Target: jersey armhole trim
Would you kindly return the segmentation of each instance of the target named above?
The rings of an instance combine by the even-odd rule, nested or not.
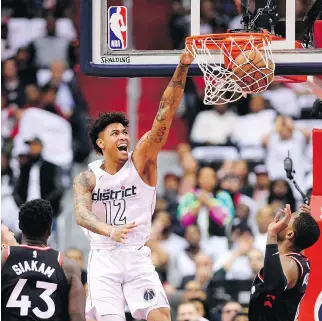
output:
[[[58,251],[58,255],[57,260],[59,264],[60,267],[62,267],[63,260],[63,256],[60,251],[59,253]]]
[[[133,152],[131,152],[129,156],[130,164],[131,166],[132,164],[135,171],[139,178],[141,184],[146,188],[151,191],[155,191],[156,190],[156,186],[151,186],[144,182],[137,170],[134,163],[132,158],[133,154]]]
[[[5,260],[7,260],[10,254],[10,246],[8,246],[5,251]]]
[[[21,247],[33,249],[35,250],[46,251],[51,249],[51,247],[47,246],[47,247],[31,246],[26,244],[22,244],[18,246]]]
[[[284,255],[294,260],[299,267],[300,267],[301,273],[300,278],[298,279],[302,278],[304,272],[303,269],[302,265],[298,259],[290,255]]]

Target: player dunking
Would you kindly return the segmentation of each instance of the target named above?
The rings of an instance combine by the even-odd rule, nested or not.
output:
[[[249,321],[292,321],[297,319],[300,303],[305,293],[308,283],[310,268],[309,260],[299,252],[313,245],[318,239],[320,235],[319,226],[312,216],[307,212],[307,208],[302,206],[301,212],[292,213],[288,204],[285,209],[280,211],[268,228],[267,244],[263,269],[259,272],[254,281],[252,286],[249,310]],[[285,216],[280,220],[282,214]]]
[[[1,320],[8,321],[39,321],[43,320],[60,321],[85,321],[85,293],[81,281],[81,272],[77,264],[61,254],[47,246],[47,241],[51,231],[53,211],[49,202],[41,199],[36,199],[22,205],[19,214],[19,227],[22,232],[22,241],[23,245],[19,246],[8,230],[2,230],[6,235],[2,241],[3,247],[1,261],[1,299],[2,303]]]
[[[75,215],[77,223],[84,228],[91,242],[91,249],[88,262],[88,275],[89,291],[86,309],[88,318],[95,318],[99,321],[125,321],[124,298],[125,298],[133,316],[139,319],[146,319],[150,321],[166,321],[170,320],[169,304],[162,286],[151,260],[149,248],[143,246],[149,237],[151,224],[151,217],[154,211],[156,195],[157,173],[157,160],[158,154],[166,141],[172,121],[183,95],[189,66],[193,60],[192,56],[186,52],[181,55],[179,64],[168,86],[163,94],[158,111],[151,130],[142,137],[134,149],[133,153],[129,153],[130,140],[127,130],[128,121],[122,113],[104,113],[91,123],[89,134],[95,149],[98,153],[103,155],[104,160],[95,161],[89,165],[90,170],[82,173],[76,177],[74,182],[75,200]]]

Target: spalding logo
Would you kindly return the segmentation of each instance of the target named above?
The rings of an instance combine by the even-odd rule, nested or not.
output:
[[[314,321],[322,321],[322,293],[321,291],[315,303],[314,312]]]

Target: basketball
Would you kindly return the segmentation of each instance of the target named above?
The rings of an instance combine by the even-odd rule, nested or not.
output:
[[[265,61],[265,57],[264,52],[259,50],[255,48],[251,50],[243,52],[236,58],[234,62],[234,66],[232,69],[233,74],[233,78],[240,87],[242,88],[243,92],[253,93],[257,93],[266,90],[269,84],[273,81],[274,77],[274,69],[275,65],[272,61],[268,59]]]
[[[121,32],[125,32],[127,29],[127,27],[126,26],[122,26],[121,27],[120,26]]]

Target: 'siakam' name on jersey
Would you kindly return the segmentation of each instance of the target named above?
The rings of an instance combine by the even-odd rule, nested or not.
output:
[[[13,271],[18,275],[22,275],[21,274],[29,271],[33,271],[41,273],[49,278],[50,278],[55,271],[55,269],[49,266],[46,267],[44,263],[38,264],[38,261],[33,260],[30,262],[26,261],[16,264],[12,266]]]
[[[95,201],[103,201],[121,199],[134,196],[137,195],[137,187],[133,185],[133,186],[127,188],[123,186],[120,190],[116,190],[116,191],[108,189],[101,192],[101,189],[99,188],[96,193],[92,193],[92,200]]]

